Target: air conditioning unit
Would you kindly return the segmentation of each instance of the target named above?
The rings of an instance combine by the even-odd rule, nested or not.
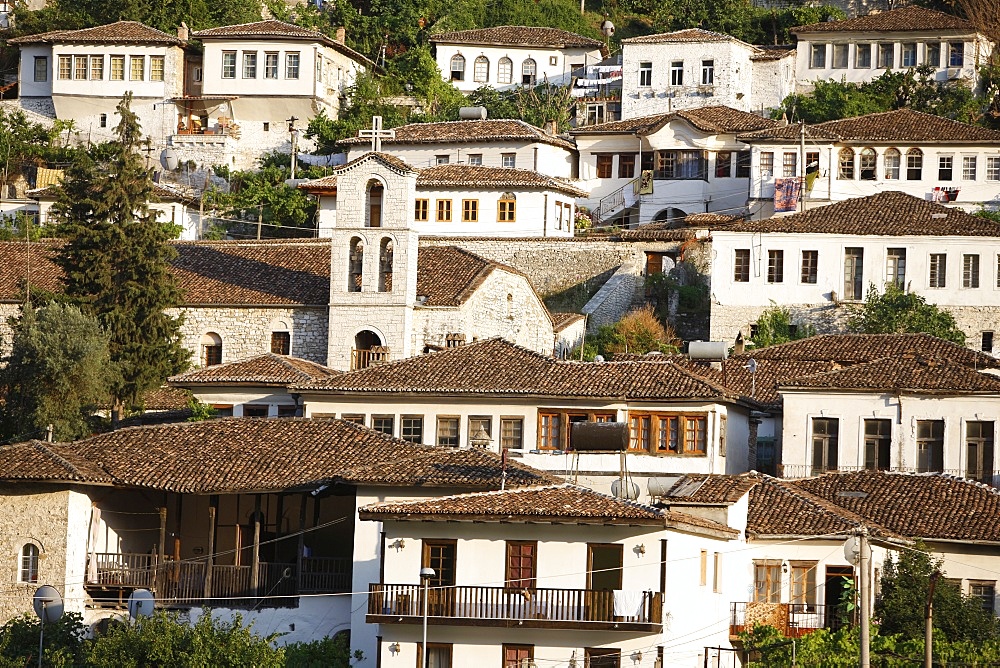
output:
[[[955,80],[961,78],[962,74],[962,68],[951,68],[951,67],[947,69],[947,76],[949,80]]]

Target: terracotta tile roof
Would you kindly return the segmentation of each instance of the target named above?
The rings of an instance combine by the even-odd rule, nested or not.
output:
[[[650,128],[658,124],[672,114],[657,114],[653,115],[591,125],[570,130],[570,135],[618,133],[633,134],[643,134]]]
[[[194,385],[260,384],[265,385],[286,385],[324,378],[341,373],[325,366],[303,359],[289,356],[267,353],[237,361],[200,368],[169,378],[168,382],[173,386],[186,387]]]
[[[431,167],[420,170],[417,181],[418,187],[429,188],[437,187],[454,188],[488,188],[492,189],[513,188],[545,189],[559,191],[574,197],[586,197],[588,193],[563,179],[548,176],[535,171],[524,169],[449,164]]]
[[[107,484],[112,482],[112,477],[99,467],[86,460],[75,456],[68,445],[32,440],[15,444],[0,446],[0,477],[7,481],[27,480],[53,482],[88,482],[96,484]]]
[[[69,444],[19,444],[9,451],[0,447],[0,480],[28,479],[33,480],[69,479],[81,482],[113,482],[117,485],[186,493],[228,493],[298,489],[333,483],[490,489],[499,487],[501,467],[499,454],[482,450],[475,452],[417,445],[401,441],[354,424],[338,420],[229,418],[225,419],[122,429]],[[552,483],[553,477],[518,463],[508,468],[508,483],[512,485]]]
[[[65,44],[160,44],[180,46],[185,43],[175,36],[135,21],[120,21],[110,24],[78,30],[51,31],[34,35],[24,36],[8,40],[9,44],[58,43]]]
[[[423,247],[419,251],[417,282],[416,290],[418,297],[427,297],[421,305],[430,307],[439,306],[458,307],[466,301],[494,269],[501,268],[523,275],[511,269],[490,261],[472,253],[454,246]]]
[[[729,505],[737,502],[761,480],[760,474],[752,473],[737,475],[689,474],[681,476],[670,489],[664,498],[664,502],[671,506],[687,504],[698,505]]]
[[[454,44],[525,46],[561,48],[579,47],[605,50],[603,42],[567,31],[548,27],[510,26],[497,26],[497,27],[438,33],[430,37],[430,42]]]
[[[897,191],[888,191],[864,197],[850,199],[782,217],[737,222],[726,228],[727,232],[836,234],[867,236],[946,236],[971,237],[1000,237],[1000,223]]]
[[[985,393],[1000,394],[1000,377],[979,371],[967,366],[937,358],[918,355],[902,355],[851,366],[847,368],[798,378],[779,383],[779,389],[816,389],[907,392],[922,394]]]
[[[156,389],[148,391],[143,397],[143,406],[146,411],[157,411],[186,410],[192,395],[188,391],[183,389],[165,386],[162,386]]]
[[[16,301],[22,295],[26,280],[30,278],[30,284],[33,289],[40,289],[51,292],[58,292],[62,290],[62,271],[54,264],[55,244],[46,242],[28,244],[21,242],[0,242],[0,302]]]
[[[972,23],[956,16],[913,5],[839,21],[832,21],[800,26],[791,29],[792,34],[843,32],[902,32],[959,31],[972,34],[977,31]]]
[[[394,155],[382,152],[368,152],[340,166],[333,168],[332,173],[327,176],[300,184],[298,188],[313,193],[336,192],[336,188],[338,175],[369,160],[376,160],[400,174],[415,173],[419,171]]]
[[[569,326],[584,319],[584,315],[577,313],[555,312],[549,312],[553,322],[553,328],[554,332],[559,332],[565,329]]]
[[[360,519],[381,520],[389,519],[417,521],[441,519],[496,521],[510,522],[514,521],[595,524],[643,525],[662,526],[673,522],[711,529],[735,535],[736,531],[725,525],[685,513],[660,509],[620,499],[567,483],[554,485],[531,487],[511,490],[473,493],[413,501],[375,504],[361,508],[359,512]]]
[[[869,362],[896,355],[913,354],[939,358],[974,368],[1000,368],[1000,361],[991,356],[924,333],[900,334],[833,334],[819,335],[768,347],[748,351],[741,356],[733,356],[731,360],[753,358],[759,362],[764,359],[784,360],[832,361],[844,366],[864,362]]]
[[[750,57],[751,61],[771,61],[778,60],[787,57],[796,55],[796,47],[787,45],[756,45],[758,51]]]
[[[696,28],[692,28],[677,31],[633,37],[621,40],[621,44],[662,44],[696,42],[714,42],[741,41],[730,35]]]
[[[632,241],[642,240],[665,241],[681,241],[696,238],[699,230],[726,229],[730,223],[742,220],[743,216],[712,213],[699,213],[686,216],[681,221],[662,221],[647,223],[632,229],[622,230],[618,235],[620,239]]]
[[[806,127],[807,139],[818,140],[829,140],[842,143],[952,144],[957,143],[994,144],[1000,141],[1000,131],[989,129],[910,109],[902,109],[830,121]],[[800,127],[794,123],[781,127],[740,135],[740,141],[789,140],[799,141]]]
[[[394,128],[395,138],[381,140],[383,145],[448,143],[453,142],[465,144],[483,142],[510,141],[521,141],[538,142],[575,150],[575,146],[564,139],[551,135],[540,129],[521,120],[511,119],[490,119],[486,120],[467,120],[425,123],[412,123]],[[370,144],[370,139],[363,137],[351,137],[335,142],[340,146]]]
[[[510,396],[583,397],[630,399],[695,399],[711,401],[730,401],[736,398],[719,385],[669,361],[653,360],[595,363],[555,360],[500,339],[491,339],[393,362],[294,387],[298,390],[369,393],[409,393]]]
[[[190,192],[184,192],[181,187],[173,184],[164,184],[152,183],[154,197],[159,201],[188,202],[197,201],[197,198]],[[57,197],[57,190],[54,184],[44,187],[27,190],[26,195],[31,199],[39,201],[54,201]]]
[[[915,474],[880,471],[862,471],[850,473],[832,473],[793,482],[795,487],[878,523],[897,534],[912,538],[1000,542],[1000,490],[972,481],[939,474]]]
[[[192,37],[203,40],[226,39],[241,39],[256,40],[274,38],[279,40],[316,41],[324,44],[370,67],[374,66],[373,62],[367,57],[319,32],[277,20],[267,20],[244,24],[224,26],[193,32]]]
[[[648,135],[654,133],[675,119],[682,119],[701,131],[712,133],[743,133],[778,127],[779,122],[761,116],[722,105],[713,105],[675,112],[601,124],[571,130],[571,135],[617,133],[629,133],[639,135]]]

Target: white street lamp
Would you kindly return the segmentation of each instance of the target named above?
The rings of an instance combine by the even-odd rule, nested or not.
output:
[[[420,569],[419,576],[423,583],[424,592],[423,611],[423,628],[422,657],[421,668],[427,668],[428,664],[428,651],[427,638],[428,616],[428,603],[429,581],[437,575],[433,568],[426,567]]]

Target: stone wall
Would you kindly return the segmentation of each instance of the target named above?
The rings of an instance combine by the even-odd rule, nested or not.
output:
[[[745,306],[724,306],[713,303],[711,309],[710,340],[715,341],[734,341],[738,332],[742,332],[745,338],[749,338],[751,325],[755,324],[763,312],[772,307],[755,305]],[[791,304],[782,306],[790,311],[792,324],[811,324],[818,334],[843,333],[847,331],[846,320],[849,311],[842,305]]]
[[[596,332],[600,326],[615,323],[630,310],[633,304],[642,297],[643,276],[634,272],[631,268],[622,265],[585,306],[582,311],[587,317],[587,332]]]
[[[192,366],[200,366],[201,336],[208,332],[216,333],[223,339],[222,363],[270,352],[271,332],[276,331],[291,331],[291,355],[326,365],[327,357],[327,308],[323,306],[237,307],[183,307],[184,323],[181,329],[182,345],[192,353]]]
[[[9,319],[20,314],[20,304],[0,303],[0,361],[10,355],[13,333],[9,323]]]

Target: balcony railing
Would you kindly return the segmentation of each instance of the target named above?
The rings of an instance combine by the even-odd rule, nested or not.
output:
[[[833,468],[816,467],[809,465],[786,464],[781,466],[782,478],[800,478],[816,476],[829,472],[854,472],[868,470],[873,470],[873,467],[861,466],[840,466]],[[938,469],[936,472],[977,481],[992,486],[997,486],[1000,481],[1000,471],[985,469],[976,470],[962,469]],[[883,470],[899,472],[915,473],[930,472],[916,467],[907,467],[893,466]]]
[[[824,606],[815,604],[745,602],[733,602],[731,606],[730,636],[734,637],[744,631],[751,631],[754,625],[771,626],[777,629],[787,637],[798,637],[819,629],[837,630],[855,622],[854,613],[841,604]]]
[[[389,361],[389,348],[385,346],[375,346],[369,349],[352,349],[351,370],[356,370],[363,369],[376,364],[380,364]]]
[[[430,588],[428,598],[428,622],[432,624],[486,626],[507,626],[513,622],[522,627],[573,629],[584,628],[657,632],[662,629],[662,595],[658,592],[618,592],[602,590],[533,588],[528,589],[470,586]],[[417,584],[374,584],[369,587],[368,621],[372,623],[420,623],[423,618],[423,588]]]
[[[166,561],[157,565],[156,555],[142,554],[96,553],[91,555],[88,565],[87,589],[96,603],[113,602],[127,596],[128,591],[138,588],[150,589],[156,595],[159,605],[166,607],[187,607],[195,605],[222,607],[250,607],[263,605],[275,607],[296,605],[295,595],[299,593],[327,593],[348,591],[350,587],[351,561],[345,558],[306,557],[302,559],[302,573],[296,576],[296,564],[263,562],[258,563],[256,582],[250,565],[212,565],[210,580],[207,561]]]

